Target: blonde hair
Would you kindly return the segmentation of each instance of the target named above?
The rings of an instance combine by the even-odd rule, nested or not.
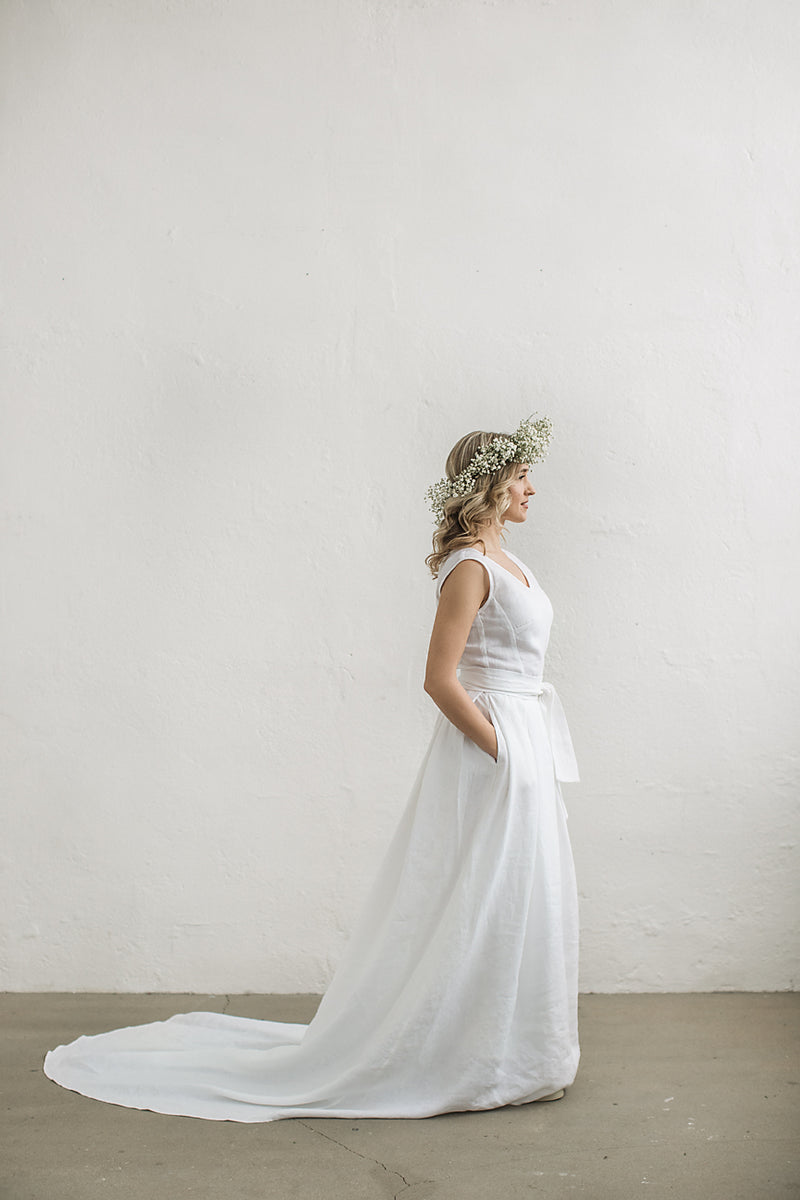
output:
[[[433,551],[425,559],[434,579],[445,559],[455,550],[473,545],[481,540],[481,530],[485,525],[500,521],[510,505],[509,484],[519,470],[520,463],[512,460],[493,472],[477,477],[473,490],[469,494],[447,498],[443,506],[444,516],[433,536]],[[476,454],[496,438],[506,438],[512,435],[480,431],[476,431],[462,437],[451,450],[446,463],[446,478],[453,481],[466,469]]]

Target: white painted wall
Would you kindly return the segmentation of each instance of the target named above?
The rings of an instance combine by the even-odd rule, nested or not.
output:
[[[537,573],[558,608],[549,668],[567,708],[585,781],[567,795],[582,892],[584,990],[785,989],[796,979],[793,809],[797,794],[798,644],[798,165],[796,135],[799,10],[793,1],[560,0],[556,3],[382,0],[66,0],[55,5],[6,0],[1,11],[6,183],[0,202],[6,288],[3,457],[4,987],[16,989],[315,991],[324,987],[413,780],[435,714],[420,685],[433,601],[423,562],[432,528],[422,497],[455,438],[475,426],[511,427],[534,408],[552,414],[558,435],[528,524],[509,543]]]

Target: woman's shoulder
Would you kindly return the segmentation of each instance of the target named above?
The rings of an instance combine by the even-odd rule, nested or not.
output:
[[[457,562],[462,561],[466,558],[474,558],[481,561],[485,556],[482,552],[478,544],[474,544],[455,549],[449,554],[442,564],[442,568],[451,564],[455,565]]]
[[[457,549],[451,552],[441,565],[438,572],[437,581],[437,593],[441,592],[442,585],[455,569],[462,563],[472,560],[479,564],[488,573],[491,584],[491,572],[487,568],[488,561],[483,553],[474,545]]]

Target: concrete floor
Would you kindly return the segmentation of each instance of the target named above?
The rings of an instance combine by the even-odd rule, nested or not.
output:
[[[183,1197],[246,1200],[521,1200],[560,1197],[619,1200],[673,1196],[688,1200],[754,1200],[800,1196],[798,1161],[798,996],[787,994],[741,994],[586,996],[581,999],[582,1063],[576,1083],[562,1102],[411,1121],[294,1119],[255,1126],[210,1122],[128,1110],[91,1101],[52,1085],[40,1071],[44,1050],[81,1034],[161,1018],[190,1009],[214,1009],[279,1020],[308,1021],[318,1000],[309,996],[41,995],[0,995],[4,1039],[1,1084],[5,1111],[0,1189],[1,1200],[178,1200]]]

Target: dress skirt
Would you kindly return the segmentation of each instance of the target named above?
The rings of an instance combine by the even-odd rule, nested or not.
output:
[[[207,1012],[182,1013],[163,1021],[82,1037],[47,1054],[44,1071],[53,1081],[84,1095],[124,1106],[215,1120],[262,1122],[289,1117],[420,1118],[451,1111],[486,1109],[534,1100],[572,1084],[578,1064],[577,1001],[578,921],[575,876],[559,779],[573,777],[568,732],[552,687],[465,677],[461,682],[498,730],[497,763],[440,715],[404,813],[334,977],[310,1025],[278,1023]]]

